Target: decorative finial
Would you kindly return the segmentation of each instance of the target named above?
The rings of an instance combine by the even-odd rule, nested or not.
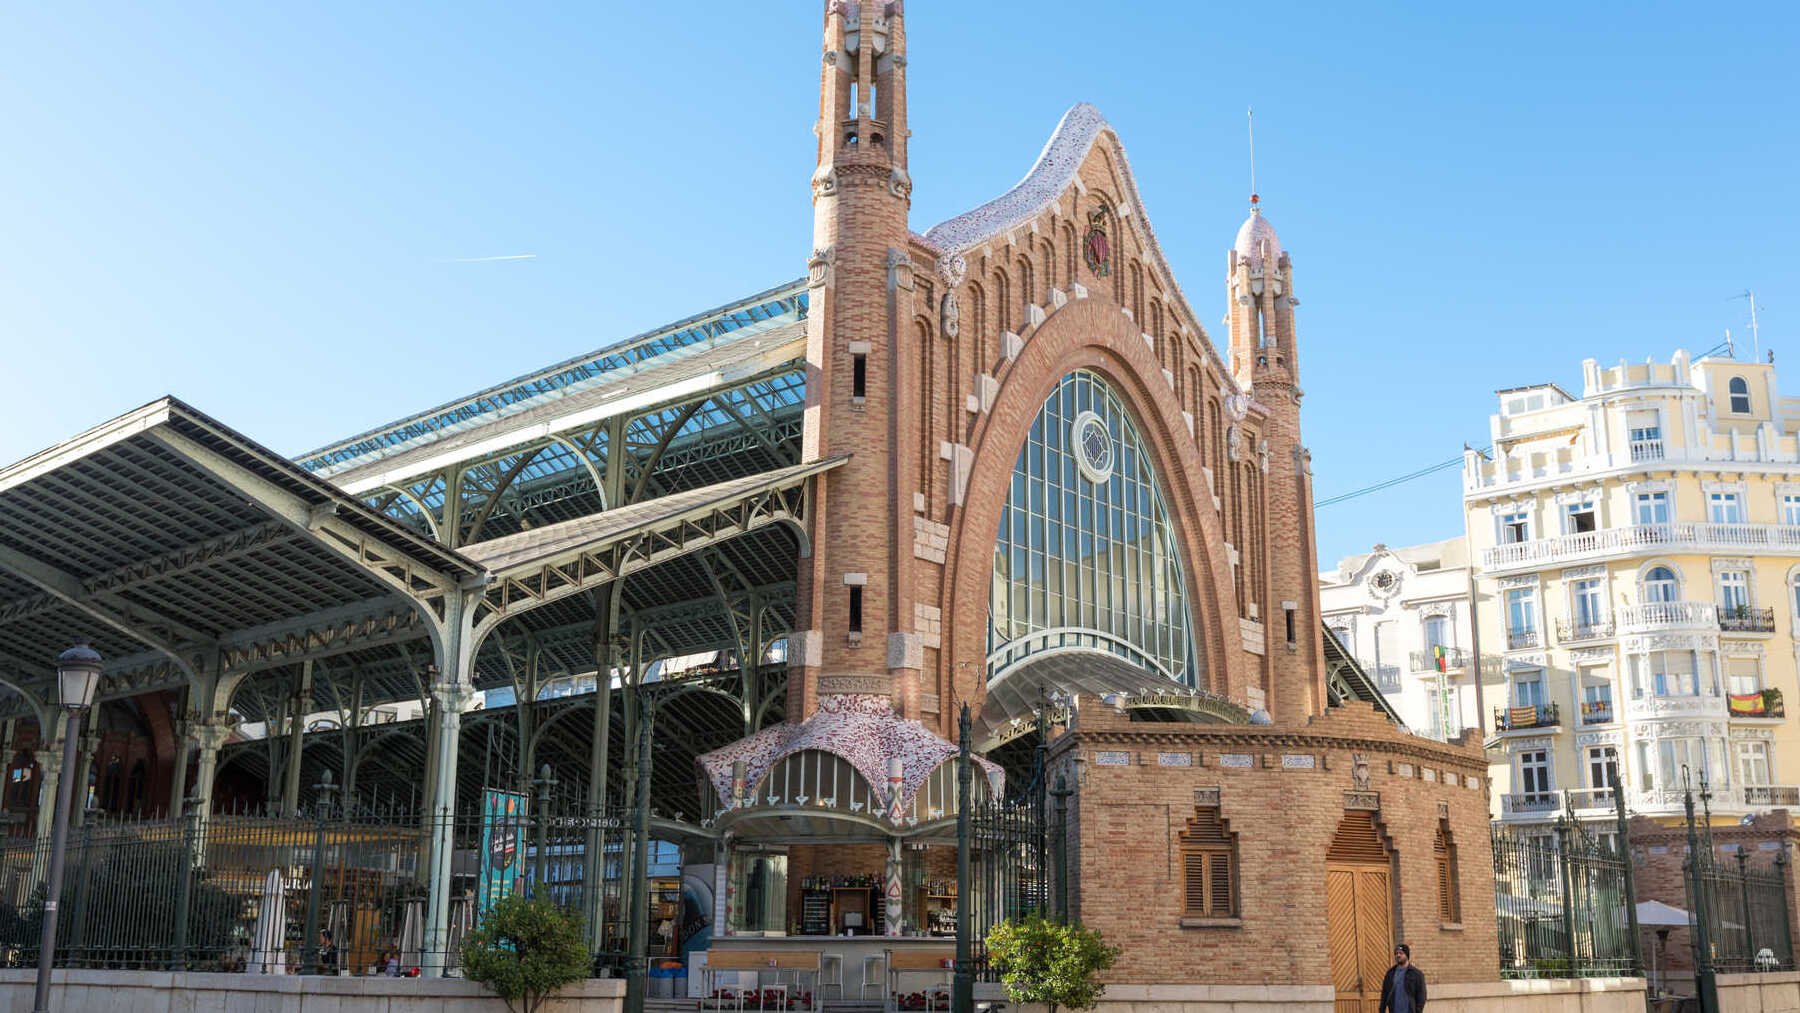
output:
[[[1252,213],[1259,213],[1259,200],[1255,180],[1253,107],[1247,107],[1247,123],[1249,143],[1250,189],[1250,201]]]

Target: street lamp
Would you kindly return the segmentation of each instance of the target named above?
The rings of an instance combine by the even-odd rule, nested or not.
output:
[[[66,712],[63,759],[55,803],[48,887],[44,907],[34,1005],[34,1013],[49,1013],[48,999],[55,946],[57,916],[63,878],[65,850],[78,737],[82,715],[93,703],[102,667],[102,656],[84,641],[79,641],[57,657],[58,706]]]

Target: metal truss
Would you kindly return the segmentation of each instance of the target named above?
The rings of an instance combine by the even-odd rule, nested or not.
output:
[[[602,518],[613,522],[606,532],[580,529],[561,532],[552,528],[469,548],[473,557],[494,567],[494,576],[476,609],[478,633],[484,633],[511,616],[770,525],[789,524],[804,532],[810,519],[813,476],[841,464],[847,457],[837,457],[686,493],[667,504],[655,501],[632,508],[634,515],[620,509]]]

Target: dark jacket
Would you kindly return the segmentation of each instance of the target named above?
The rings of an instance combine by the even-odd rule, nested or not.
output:
[[[1404,970],[1404,986],[1410,995],[1413,1011],[1424,1011],[1426,1000],[1426,986],[1423,973],[1415,966],[1409,963]],[[1393,1008],[1394,992],[1396,985],[1396,972],[1402,971],[1399,965],[1394,965],[1384,978],[1380,1003],[1380,1013],[1384,1013]]]

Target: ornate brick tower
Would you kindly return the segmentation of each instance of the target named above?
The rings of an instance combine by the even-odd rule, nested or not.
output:
[[[915,712],[922,652],[910,620],[914,595],[909,547],[913,491],[918,488],[914,456],[894,451],[917,444],[918,392],[900,382],[917,353],[904,325],[914,313],[908,222],[911,185],[906,158],[905,38],[900,0],[830,0],[825,9],[816,169],[813,175],[814,247],[809,263],[808,390],[805,439],[807,460],[851,454],[849,461],[822,477],[808,559],[801,561],[795,635],[791,643],[788,719],[801,720],[812,712],[822,691],[890,695],[903,715]]]
[[[1259,205],[1259,198],[1252,194],[1252,212],[1239,231],[1228,259],[1230,365],[1239,383],[1268,412],[1264,440],[1257,450],[1264,471],[1268,537],[1266,587],[1254,589],[1257,596],[1268,603],[1266,670],[1271,715],[1280,723],[1296,723],[1323,712],[1326,705],[1309,454],[1300,440],[1298,365],[1291,261]]]

